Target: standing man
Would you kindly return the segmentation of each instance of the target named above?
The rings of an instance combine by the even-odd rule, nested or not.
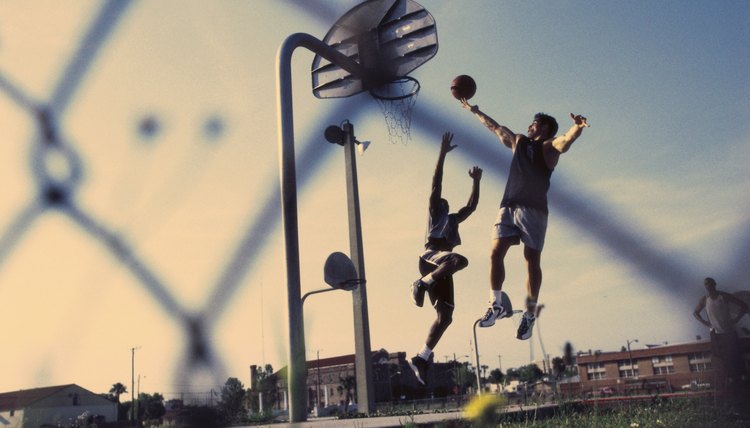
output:
[[[489,308],[478,324],[482,327],[493,326],[496,319],[511,316],[501,302],[501,292],[505,276],[504,259],[510,247],[523,242],[528,274],[526,308],[517,332],[517,338],[523,340],[530,338],[535,320],[536,306],[542,281],[541,258],[548,220],[547,194],[550,184],[550,178],[561,154],[566,152],[581,134],[583,128],[588,126],[586,118],[580,115],[570,114],[574,124],[564,135],[555,137],[559,127],[554,117],[538,112],[528,128],[527,135],[516,134],[481,111],[477,105],[470,105],[466,99],[461,99],[462,105],[469,110],[491,131],[496,135],[501,143],[513,151],[513,155],[504,194],[493,230],[490,271],[491,298]]]
[[[427,292],[438,317],[430,327],[424,347],[411,360],[409,364],[420,382],[425,385],[427,381],[426,375],[433,350],[443,334],[451,323],[454,309],[454,288],[452,274],[468,266],[468,259],[452,250],[461,243],[458,230],[459,224],[468,218],[477,208],[482,170],[476,165],[468,171],[473,181],[472,190],[467,204],[455,213],[450,213],[448,202],[442,198],[442,186],[443,168],[446,154],[458,146],[450,144],[454,135],[447,131],[443,136],[438,160],[432,182],[432,189],[429,200],[429,218],[425,249],[419,260],[419,269],[422,276],[411,285],[412,300],[419,307],[423,307],[425,292]]]
[[[748,304],[731,294],[717,289],[716,281],[709,277],[704,279],[704,286],[707,294],[700,299],[693,313],[695,318],[710,329],[713,356],[721,359],[724,364],[728,380],[731,384],[743,375],[743,363],[735,326],[748,311]],[[731,314],[730,305],[736,305],[738,310],[733,318]],[[701,313],[705,308],[707,318],[703,317]]]

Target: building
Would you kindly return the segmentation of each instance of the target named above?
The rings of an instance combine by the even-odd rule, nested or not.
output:
[[[711,343],[708,339],[692,342],[669,345],[650,346],[645,349],[624,349],[618,352],[605,352],[597,351],[577,354],[577,360],[579,377],[578,394],[575,394],[574,385],[568,385],[571,389],[567,392],[572,395],[587,396],[640,394],[645,393],[665,393],[702,388],[710,388],[721,389],[726,387],[726,377],[720,365],[714,359],[711,352]],[[750,376],[750,336],[740,337],[740,342],[745,364],[745,370]]]
[[[421,386],[408,364],[405,351],[390,353],[384,349],[372,352],[373,376],[375,402],[381,403],[397,401],[444,397],[459,394],[470,393],[474,380],[474,374],[468,368],[468,362],[447,361],[443,363],[434,362],[428,373],[428,387]],[[308,408],[312,411],[335,406],[341,409],[357,404],[354,354],[311,360],[307,361],[307,386]],[[275,401],[277,409],[286,409],[287,402],[286,367],[276,373],[277,383],[280,399]]]
[[[78,421],[79,419],[103,422],[113,422],[117,420],[117,403],[74,384],[63,385],[0,393],[0,425],[4,428],[37,428],[41,426],[67,426],[72,422]]]

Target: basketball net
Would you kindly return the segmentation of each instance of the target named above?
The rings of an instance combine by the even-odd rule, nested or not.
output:
[[[409,76],[405,76],[374,88],[370,90],[371,95],[375,98],[379,105],[384,116],[388,130],[389,140],[392,144],[399,142],[406,145],[411,138],[410,133],[411,117],[413,109],[416,103],[417,97],[420,87],[419,81]]]

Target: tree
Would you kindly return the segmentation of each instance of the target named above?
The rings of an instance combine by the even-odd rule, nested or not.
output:
[[[348,406],[351,401],[352,396],[352,392],[356,387],[356,377],[349,375],[345,377],[339,377],[340,384],[337,388],[340,393],[345,393],[345,402],[344,404],[346,407],[345,411],[348,412]]]
[[[502,383],[504,379],[505,376],[503,374],[500,369],[494,369],[490,371],[489,381],[498,385]]]
[[[126,387],[121,383],[117,383],[113,384],[111,389],[109,390],[109,394],[113,397],[118,404],[120,403],[120,398],[119,400],[120,395],[128,392]]]
[[[559,357],[554,357],[552,360],[552,367],[554,376],[559,379],[565,372],[566,368],[565,360],[563,358]]]
[[[272,365],[267,364],[262,368],[257,370],[254,381],[254,385],[252,389],[249,393],[247,399],[250,408],[256,413],[260,413],[260,398],[262,395],[263,408],[263,412],[266,413],[273,407],[278,400],[278,378],[280,374],[274,374]]]
[[[164,397],[158,393],[154,393],[153,395],[145,393],[140,393],[138,399],[138,420],[152,420],[161,418],[166,412],[164,404]]]
[[[523,381],[528,383],[532,383],[542,378],[543,377],[543,373],[536,364],[530,364],[520,368],[518,371],[519,379]]]
[[[239,422],[245,415],[244,402],[245,394],[246,392],[242,383],[236,378],[228,378],[221,391],[221,401],[219,404],[219,408],[226,418],[231,422]]]

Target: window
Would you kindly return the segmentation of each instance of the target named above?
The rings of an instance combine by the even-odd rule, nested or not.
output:
[[[661,375],[674,373],[674,367],[671,354],[664,356],[660,356],[652,357],[653,373],[656,375]]]
[[[591,363],[587,365],[587,376],[588,380],[602,379],[606,378],[606,372],[603,363],[594,362],[596,363]]]
[[[632,367],[631,364],[631,360],[619,360],[618,363],[618,370],[620,378],[635,378],[639,376],[638,366],[637,361],[632,361]]]
[[[706,371],[711,370],[712,366],[711,361],[711,356],[710,352],[695,352],[688,355],[689,368],[691,372],[702,372]]]

